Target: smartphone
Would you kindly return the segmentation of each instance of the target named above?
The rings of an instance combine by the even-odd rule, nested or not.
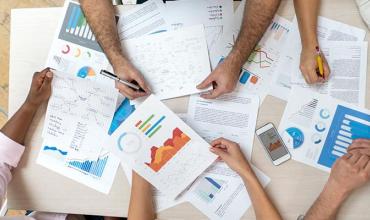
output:
[[[259,140],[262,144],[265,150],[272,162],[275,166],[279,165],[284,162],[290,159],[292,157],[291,156],[288,150],[279,134],[277,130],[272,123],[269,123],[256,130],[256,134]]]

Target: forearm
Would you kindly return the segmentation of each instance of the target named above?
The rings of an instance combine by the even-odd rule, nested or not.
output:
[[[245,6],[244,15],[241,27],[240,32],[233,48],[229,56],[233,60],[234,64],[240,67],[245,63],[256,45],[262,37],[265,31],[270,24],[273,18],[280,3],[280,0],[248,0]]]
[[[335,187],[331,186],[327,184],[318,198],[308,211],[304,219],[307,220],[314,220],[318,219],[327,220],[335,220],[338,212],[342,204],[346,199],[348,197],[348,193],[342,192],[339,190],[334,190]]]
[[[311,1],[303,0],[294,0],[294,5],[299,26],[300,35],[303,48],[305,47],[309,47],[315,49],[315,48],[318,44],[317,33],[317,20],[320,1],[321,0],[309,0]]]
[[[107,56],[113,67],[118,66],[122,66],[126,65],[128,61],[123,55],[119,38],[115,17],[115,11],[113,6],[111,0],[80,0],[81,6],[84,12],[88,22],[102,48]]]
[[[1,130],[1,132],[14,141],[18,143],[23,145],[25,137],[34,117],[35,114],[38,108],[38,106],[34,106],[25,102],[9,121],[5,124]]]
[[[150,220],[155,219],[155,214],[153,202],[153,197],[152,188],[150,184],[137,174],[133,172],[131,193],[129,209],[128,218],[130,220]]]
[[[246,173],[241,175],[253,205],[255,211],[256,219],[263,220],[278,220],[282,219],[278,211],[272,202],[262,186],[254,173]]]

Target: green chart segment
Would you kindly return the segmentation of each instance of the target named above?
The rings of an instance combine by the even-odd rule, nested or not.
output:
[[[154,114],[152,114],[145,120],[139,120],[135,125],[136,129],[137,128],[148,137],[150,138],[154,136],[162,127],[161,123],[165,120],[166,117],[165,116],[161,116],[159,119],[155,120],[155,118],[156,118]]]
[[[64,18],[63,22],[62,27],[59,33],[59,39],[60,39],[97,51],[102,52],[102,50],[100,46],[97,42],[95,37],[80,7],[80,5],[70,2],[67,8],[67,11]]]

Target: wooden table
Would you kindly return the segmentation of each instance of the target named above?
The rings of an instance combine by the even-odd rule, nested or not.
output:
[[[95,214],[117,216],[126,216],[130,192],[128,183],[120,167],[109,196],[104,195],[64,177],[36,164],[36,160],[39,150],[45,110],[45,105],[39,112],[27,138],[27,148],[21,163],[14,173],[14,178],[8,191],[9,208],[71,213]],[[42,9],[14,10],[12,14],[11,27],[10,63],[9,114],[13,115],[26,97],[33,72],[43,68],[59,17],[61,13],[60,7],[50,9]],[[295,219],[309,208],[320,192],[327,179],[328,174],[292,160],[278,167],[272,165],[258,141],[255,141],[253,151],[252,162],[269,176],[272,180],[266,189],[285,219]],[[365,29],[367,28],[362,22],[353,0],[324,0],[321,15],[347,23]],[[368,185],[355,192],[341,209],[339,219],[368,219],[370,215],[370,186]],[[271,122],[278,126],[286,103],[278,99],[268,96],[260,109],[257,126]],[[187,202],[158,214],[160,219],[207,219],[202,214]],[[290,19],[294,16],[293,4],[291,0],[283,0],[278,14]],[[176,112],[186,112],[187,98],[180,98],[165,102]],[[252,208],[249,208],[243,219],[255,219]],[[370,90],[367,88],[367,107],[369,108]],[[367,84],[369,88],[370,77],[368,77]]]

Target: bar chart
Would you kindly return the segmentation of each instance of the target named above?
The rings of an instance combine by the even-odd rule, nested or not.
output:
[[[140,120],[135,124],[135,128],[136,127],[143,132],[146,136],[150,138],[156,134],[162,127],[161,123],[165,118],[165,116],[162,116],[153,123],[155,116],[156,115],[152,114],[145,120],[144,121]]]
[[[224,181],[214,179],[214,178],[209,177],[205,177],[203,178],[202,178],[200,183],[197,187],[195,191],[195,192],[199,197],[201,199],[205,202],[207,203],[211,203],[215,198],[217,193],[219,193],[221,190],[224,184],[225,184]]]
[[[68,165],[79,170],[97,177],[102,177],[103,173],[107,163],[109,157],[107,154],[98,158],[98,160],[94,161],[89,160],[81,161],[77,160],[73,160],[68,162]]]
[[[59,34],[59,39],[71,42],[78,45],[92,49],[97,51],[102,52],[102,50],[100,46],[97,42],[95,37],[79,5],[75,3],[70,2],[67,9],[66,15],[65,15],[61,30]]]
[[[351,145],[352,141],[356,139],[363,138],[370,139],[370,115],[339,105],[338,106],[330,128],[324,145],[318,163],[324,166],[331,168],[334,162],[340,157],[347,153],[347,148]]]

